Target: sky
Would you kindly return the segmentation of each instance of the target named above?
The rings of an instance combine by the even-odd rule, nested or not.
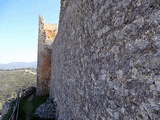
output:
[[[60,0],[0,0],[0,63],[20,62],[30,62],[37,61],[38,33],[38,19],[39,15],[40,15],[44,16],[45,22],[46,23],[57,23],[58,25],[59,18],[60,4]]]

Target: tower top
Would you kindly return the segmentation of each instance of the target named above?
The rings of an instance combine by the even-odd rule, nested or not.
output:
[[[43,22],[44,24],[44,17],[40,15],[39,18],[39,22]]]
[[[40,15],[39,18],[39,30],[45,29],[44,28],[44,17]]]

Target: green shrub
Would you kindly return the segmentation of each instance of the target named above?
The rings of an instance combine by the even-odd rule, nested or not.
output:
[[[49,95],[37,97],[36,98],[35,93],[32,100],[28,100],[28,97],[22,98],[20,102],[19,111],[19,117],[18,115],[19,120],[23,120],[25,118],[26,119],[33,120],[34,118],[34,113],[36,109],[48,99]]]

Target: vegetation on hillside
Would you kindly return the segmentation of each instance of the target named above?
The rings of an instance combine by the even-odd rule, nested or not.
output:
[[[0,86],[1,84],[0,91],[0,110],[1,112],[2,103],[3,103],[14,97],[16,97],[16,91],[20,90],[19,89],[28,87],[32,86],[36,86],[36,69],[18,69],[14,70],[0,70]]]

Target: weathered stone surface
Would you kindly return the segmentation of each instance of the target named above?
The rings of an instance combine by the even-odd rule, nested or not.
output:
[[[160,8],[160,2],[157,0],[66,0],[61,0],[61,8],[59,30],[57,37],[53,44],[52,55],[52,76],[50,93],[50,97],[55,99],[60,120],[137,120],[158,120],[160,117]]]
[[[44,95],[49,93],[50,80],[51,72],[51,56],[52,48],[52,44],[56,36],[57,32],[57,25],[55,24],[45,24],[42,16],[40,16],[39,19],[39,27],[38,44],[38,57],[37,74],[37,87],[36,94],[39,95]]]
[[[54,120],[56,117],[55,106],[53,102],[54,101],[48,100],[47,102],[41,105],[39,105],[41,106],[37,108],[34,114],[35,119],[38,120]]]
[[[1,117],[3,118],[0,118],[1,119],[3,120],[4,116],[10,111],[12,110],[14,106],[13,107],[13,102],[17,101],[14,99],[13,100],[5,102],[3,105],[2,110]]]

